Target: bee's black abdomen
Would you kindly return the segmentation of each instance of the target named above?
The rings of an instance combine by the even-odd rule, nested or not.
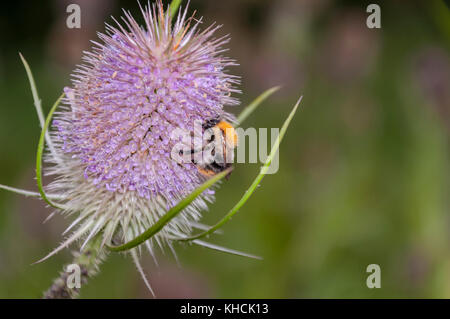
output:
[[[218,115],[217,117],[207,120],[202,126],[203,129],[206,130],[213,127],[219,123],[220,122],[220,118]]]

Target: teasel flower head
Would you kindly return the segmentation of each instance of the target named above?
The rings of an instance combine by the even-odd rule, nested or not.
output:
[[[200,31],[201,19],[187,18],[187,8],[171,21],[169,10],[165,10],[160,2],[141,9],[144,21],[142,27],[128,12],[124,12],[123,23],[116,22],[118,26],[106,25],[106,34],[99,34],[100,42],[95,42],[91,52],[85,52],[82,65],[78,66],[73,75],[72,86],[65,89],[64,105],[55,114],[52,133],[54,151],[47,155],[46,160],[49,165],[47,173],[56,177],[47,188],[48,193],[58,194],[62,199],[63,213],[76,216],[72,224],[67,230],[71,235],[57,248],[47,258],[80,238],[82,247],[96,236],[103,236],[101,247],[115,239],[125,242],[133,239],[153,224],[173,206],[204,182],[204,178],[193,163],[180,163],[171,159],[171,150],[178,141],[171,138],[171,133],[178,128],[192,132],[196,121],[203,122],[218,117],[232,120],[233,116],[224,111],[223,106],[239,104],[230,94],[239,91],[235,88],[240,78],[226,73],[226,68],[236,64],[233,60],[223,57],[223,45],[230,39],[226,36],[219,38],[212,37],[219,26],[212,25]],[[207,190],[145,244],[152,254],[155,246],[171,246],[171,238],[190,234],[193,227],[207,208],[207,203],[214,200],[214,190]]]

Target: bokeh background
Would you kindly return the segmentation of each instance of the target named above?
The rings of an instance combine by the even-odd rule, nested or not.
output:
[[[280,84],[284,87],[267,101],[245,124],[256,127],[280,127],[300,93],[304,96],[301,109],[294,119],[281,147],[279,172],[264,179],[262,185],[238,215],[224,227],[224,234],[208,238],[215,243],[263,256],[263,261],[245,259],[194,246],[176,246],[179,264],[170,253],[159,253],[159,267],[145,254],[144,266],[158,297],[297,298],[335,298],[450,297],[450,199],[449,195],[450,73],[450,13],[444,1],[376,1],[381,7],[381,29],[368,29],[366,7],[371,1],[291,0],[244,0],[211,1],[193,0],[190,7],[204,17],[205,26],[215,21],[224,25],[219,34],[232,34],[229,55],[241,63],[230,71],[242,77],[242,106],[269,87]],[[122,6],[138,15],[137,1],[91,0],[9,1],[2,3],[0,17],[0,183],[35,190],[34,157],[40,130],[25,72],[18,55],[21,51],[33,68],[45,112],[69,82],[69,75],[96,32],[104,30],[103,22],[119,16]],[[70,221],[58,216],[43,224],[51,210],[40,201],[0,191],[0,298],[38,298],[71,257],[68,250],[41,264],[31,265],[62,241],[61,234]],[[118,298],[150,297],[130,258],[112,253],[102,266],[101,273],[82,289],[81,297]],[[217,194],[217,201],[205,215],[204,223],[214,223],[237,201],[259,170],[259,164],[238,165],[231,178]],[[81,4],[82,29],[66,28],[66,8],[69,3]],[[380,264],[382,289],[367,289],[368,264]],[[241,107],[231,110],[237,114]]]

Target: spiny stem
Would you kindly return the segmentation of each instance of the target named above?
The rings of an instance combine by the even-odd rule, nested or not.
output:
[[[103,261],[105,257],[105,254],[101,248],[102,237],[98,235],[95,239],[91,240],[82,252],[78,251],[73,251],[74,258],[72,264],[73,265],[78,265],[80,271],[79,274],[80,283],[81,287],[68,288],[68,282],[73,282],[72,277],[77,275],[77,270],[72,270],[72,272],[68,272],[66,268],[70,265],[65,266],[59,277],[55,279],[52,285],[43,295],[43,299],[72,299],[77,298],[83,285],[87,284],[89,278],[91,278],[97,274],[99,270],[99,266]]]

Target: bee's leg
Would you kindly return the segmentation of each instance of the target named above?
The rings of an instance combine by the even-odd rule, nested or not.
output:
[[[198,170],[203,176],[207,177],[211,177],[215,175],[216,173],[212,170],[207,168],[197,167]]]

